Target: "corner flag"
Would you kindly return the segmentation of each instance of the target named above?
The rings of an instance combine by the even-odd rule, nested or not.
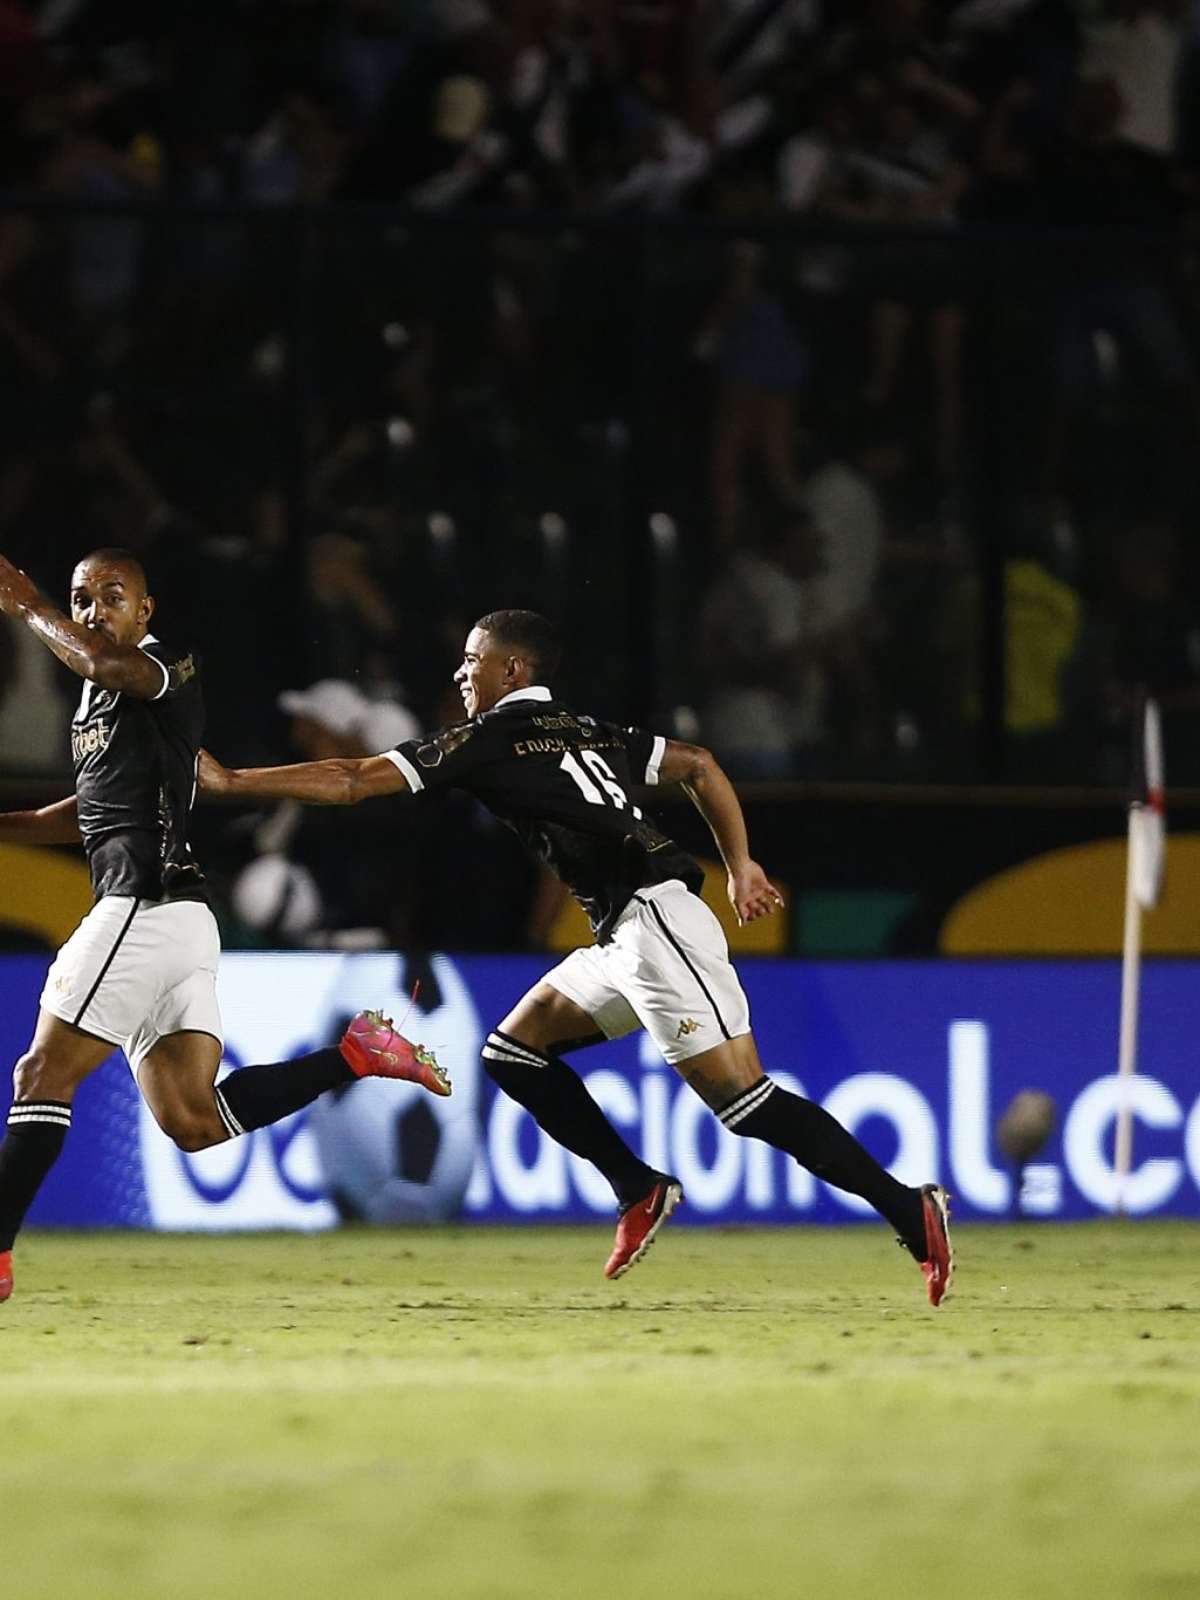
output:
[[[1128,1188],[1132,1164],[1133,1130],[1132,1083],[1137,1067],[1142,912],[1158,903],[1163,884],[1165,860],[1165,782],[1160,718],[1157,703],[1146,697],[1134,722],[1134,788],[1129,810],[1118,1064],[1118,1076],[1121,1086],[1115,1138],[1115,1211],[1126,1213]]]
[[[1135,794],[1131,815],[1132,868],[1137,899],[1142,908],[1150,909],[1158,904],[1164,879],[1166,838],[1164,773],[1160,715],[1157,703],[1148,697],[1143,704],[1139,728],[1135,729]]]

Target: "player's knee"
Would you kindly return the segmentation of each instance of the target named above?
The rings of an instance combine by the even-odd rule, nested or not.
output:
[[[158,1120],[162,1129],[179,1149],[187,1153],[196,1153],[221,1142],[228,1136],[215,1113],[210,1117],[201,1111],[182,1105],[165,1108],[158,1113]]]
[[[44,1049],[33,1047],[16,1062],[13,1075],[14,1100],[44,1099],[49,1100],[60,1099],[72,1086],[55,1065],[54,1061]]]

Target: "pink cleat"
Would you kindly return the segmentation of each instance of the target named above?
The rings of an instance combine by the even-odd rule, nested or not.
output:
[[[13,1277],[12,1250],[0,1251],[0,1302],[6,1301],[12,1294],[14,1281]]]
[[[375,1010],[359,1012],[351,1021],[337,1047],[349,1067],[359,1077],[375,1076],[418,1083],[432,1094],[442,1097],[452,1094],[452,1086],[448,1075],[438,1062],[434,1053],[422,1045],[411,1043],[395,1031],[392,1021]]]

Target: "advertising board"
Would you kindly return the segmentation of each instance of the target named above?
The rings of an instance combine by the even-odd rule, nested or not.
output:
[[[401,1018],[416,977],[423,985],[405,1030],[436,1048],[454,1076],[455,1096],[438,1103],[414,1087],[368,1079],[275,1126],[198,1155],[180,1153],[155,1127],[119,1054],[81,1088],[67,1148],[34,1207],[30,1222],[61,1226],[121,1225],[170,1229],[327,1228],[346,1215],[383,1223],[455,1218],[488,1222],[584,1221],[612,1215],[613,1199],[596,1171],[543,1138],[525,1112],[495,1090],[479,1066],[481,1036],[544,969],[534,958],[234,953],[222,958],[220,996],[226,1031],[226,1068],[287,1059],[336,1040],[349,1014],[370,1004]],[[901,1178],[915,1183],[937,1177],[952,1189],[957,1217],[1002,1218],[1015,1209],[1015,1180],[995,1145],[995,1120],[1017,1091],[1032,1086],[1053,1096],[1059,1119],[1047,1147],[1025,1174],[1023,1206],[1029,1214],[1071,1219],[1111,1211],[1117,1201],[1111,1154],[1119,1091],[1115,1075],[1119,974],[1115,962],[805,962],[748,960],[740,963],[763,1063],[778,1083],[821,1102]],[[576,1054],[574,1064],[624,1136],[651,1164],[678,1174],[688,1198],[679,1220],[692,1224],[838,1222],[868,1215],[862,1202],[828,1187],[773,1150],[727,1133],[639,1034]],[[1141,1068],[1133,1083],[1136,1165],[1125,1203],[1133,1215],[1200,1215],[1200,1090],[1195,1032],[1200,962],[1148,962],[1143,977]],[[0,1044],[12,1062],[28,1042],[45,963],[36,957],[0,960]]]

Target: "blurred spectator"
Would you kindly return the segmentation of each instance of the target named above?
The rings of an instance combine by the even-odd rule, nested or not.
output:
[[[1111,80],[1121,101],[1121,116],[1115,131],[1119,138],[1164,158],[1175,153],[1177,143],[1175,89],[1184,45],[1183,19],[1189,0],[1110,0],[1108,18],[1089,32],[1081,72],[1089,80]]]
[[[711,474],[715,527],[719,544],[729,546],[742,517],[745,471],[760,454],[775,498],[798,506],[802,489],[795,465],[795,397],[810,369],[806,351],[779,298],[767,284],[762,246],[741,240],[731,247],[719,297],[708,311],[695,341],[696,355],[713,361],[716,377]]]
[[[292,719],[290,742],[310,760],[379,754],[421,734],[421,726],[410,710],[398,702],[369,700],[355,686],[343,680],[324,679],[303,690],[286,690],[278,697],[278,707]]]
[[[1127,760],[1129,719],[1146,692],[1160,701],[1171,780],[1184,783],[1200,782],[1200,611],[1189,589],[1182,542],[1176,530],[1160,522],[1145,522],[1130,529],[1117,543],[1110,561],[1109,586],[1110,642],[1106,691],[1113,732],[1114,766]]]
[[[56,668],[56,663],[28,629],[5,626],[0,644],[0,773],[65,775],[70,769],[69,723],[72,709],[64,693],[63,675]]]
[[[50,190],[79,202],[84,206],[146,202],[160,187],[163,175],[163,151],[146,108],[136,93],[122,89],[101,74],[82,68],[68,73],[51,107],[58,142],[46,177]],[[144,278],[146,233],[143,221],[117,215],[88,216],[85,209],[69,227],[72,241],[72,287],[76,308],[95,325],[96,337],[116,335],[111,319],[128,317]]]
[[[1054,362],[1056,401],[1047,435],[1047,471],[1052,500],[1059,504],[1070,495],[1073,431],[1090,401],[1094,405],[1102,378],[1126,377],[1126,369],[1156,400],[1175,449],[1193,455],[1200,436],[1200,377],[1168,288],[1164,264],[1174,202],[1168,173],[1158,157],[1119,136],[1122,101],[1113,80],[1083,79],[1074,88],[1064,140],[1050,153],[1040,189],[1045,213],[1062,227],[1103,230],[1108,248],[1098,251],[1089,232],[1078,236],[1073,248],[1059,259],[1060,285],[1054,304]]]
[[[282,801],[268,813],[249,820],[255,855],[240,871],[232,888],[232,905],[237,916],[267,942],[369,948],[406,936],[408,926],[399,901],[395,861],[407,853],[398,845],[403,823],[397,825],[397,847],[387,863],[366,857],[342,817],[330,821],[293,801]],[[324,679],[303,690],[287,690],[278,697],[279,708],[290,718],[289,743],[294,756],[305,761],[356,758],[379,753],[421,732],[419,723],[403,705],[369,702],[357,688],[342,679]]]
[[[328,200],[336,194],[347,170],[352,140],[344,113],[333,95],[316,87],[300,86],[290,90],[248,146],[244,184],[246,196],[254,202],[271,205]]]
[[[1009,737],[1009,773],[1017,782],[1067,782],[1080,773],[1080,757],[1070,724],[1074,710],[1070,674],[1077,661],[1083,632],[1083,606],[1077,589],[1053,572],[1046,561],[1030,553],[1011,558],[1005,568],[1006,630],[1006,727]]]
[[[734,549],[711,583],[699,616],[698,656],[708,687],[702,726],[705,737],[733,776],[744,779],[793,778],[810,774],[825,742],[826,677],[824,671],[827,643],[813,584],[819,570],[819,539],[803,512],[782,510],[759,530],[757,538]]]
[[[827,626],[860,635],[870,629],[885,540],[886,514],[880,488],[896,479],[907,463],[906,449],[896,429],[877,423],[867,423],[846,439],[846,448],[808,477],[804,492],[804,502],[820,543],[820,570],[813,583]]]
[[[367,540],[351,531],[320,534],[311,540],[307,554],[303,628],[311,670],[325,678],[390,678],[389,648],[396,637],[396,616],[384,590],[372,571]]]

